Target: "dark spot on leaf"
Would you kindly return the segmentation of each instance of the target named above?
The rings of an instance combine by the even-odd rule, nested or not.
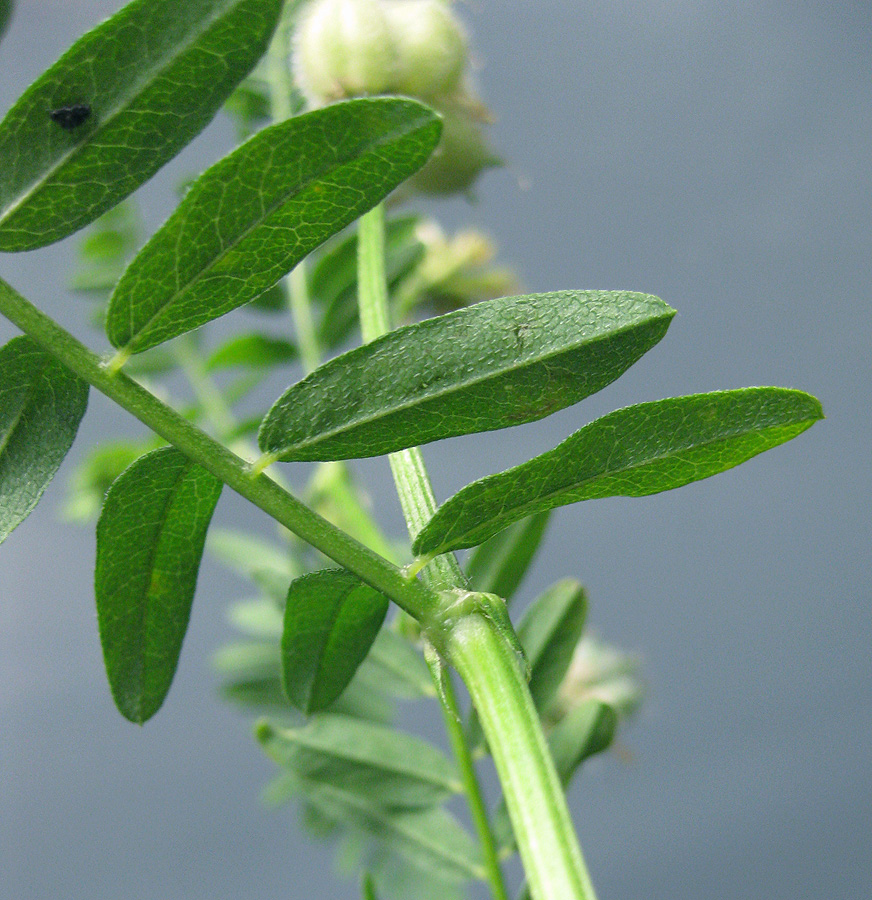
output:
[[[77,128],[84,123],[91,113],[91,106],[84,104],[71,104],[73,105],[64,106],[49,112],[49,117],[67,131],[72,130]]]

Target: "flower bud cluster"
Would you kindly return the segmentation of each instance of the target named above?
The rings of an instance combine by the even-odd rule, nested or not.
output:
[[[443,116],[443,138],[429,163],[413,178],[413,186],[422,192],[444,194],[467,190],[482,170],[500,163],[488,147],[481,128],[488,119],[487,110],[470,89],[468,73],[469,51],[465,29],[452,10],[449,0],[313,0],[301,13],[294,39],[294,75],[298,86],[311,105],[316,106],[351,97],[378,94],[401,94],[421,99]]]

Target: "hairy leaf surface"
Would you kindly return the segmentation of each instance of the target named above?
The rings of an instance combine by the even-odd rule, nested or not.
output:
[[[301,728],[281,729],[262,721],[255,729],[257,739],[275,762],[307,778],[359,793],[377,804],[393,808],[426,808],[439,804],[462,789],[457,773],[441,751],[422,740],[394,729],[344,716],[320,714]]]
[[[195,180],[179,207],[130,264],[111,298],[106,329],[113,346],[137,353],[208,322],[262,295],[311,251],[377,203],[422,166],[438,142],[442,124],[434,112],[414,101],[400,98],[356,99],[307,113],[266,128]]]
[[[282,0],[136,0],[81,38],[23,94],[0,125],[0,251],[29,250],[55,242],[89,223],[143,184],[207,125],[234,88],[263,54],[281,13]],[[63,125],[49,115],[65,109],[78,111]]]
[[[330,361],[287,390],[269,412],[258,435],[261,449],[283,460],[323,460],[374,456],[456,435],[492,430],[536,420],[577,402],[613,381],[662,338],[675,311],[656,297],[642,294],[588,291],[551,293],[491,300],[399,329]]]
[[[141,723],[153,716],[163,703],[175,673],[189,619],[206,533],[223,484],[170,446],[147,453],[123,472],[108,491],[97,529],[97,554],[95,585],[99,629],[109,683],[118,709],[130,721]]]
[[[362,582],[350,572],[340,569],[327,569],[305,575],[293,581],[288,592],[282,641],[282,664],[285,689],[291,702],[307,715],[326,708],[340,695],[367,654],[384,620],[388,606],[388,598]]]
[[[17,337],[0,349],[0,544],[26,518],[35,507],[71,447],[87,405],[88,385],[76,376],[28,337]],[[0,282],[0,291],[6,287]]]
[[[516,467],[468,485],[440,507],[419,535],[413,549],[417,554],[440,553],[476,545],[521,518],[534,513],[583,500],[615,496],[643,496],[669,490],[720,473],[800,434],[824,416],[819,402],[808,394],[790,389],[762,387],[679,397],[625,408],[598,419],[550,451]]]

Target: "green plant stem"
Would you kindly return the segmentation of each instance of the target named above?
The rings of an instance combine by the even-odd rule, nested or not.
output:
[[[442,678],[439,672],[434,672],[434,680],[439,682],[444,721],[460,770],[473,822],[478,834],[488,879],[495,900],[509,900],[499,861],[497,848],[470,748],[461,724],[460,714],[450,677]],[[358,286],[359,308],[363,340],[368,342],[391,329],[385,266],[385,210],[381,204],[361,218],[358,228]],[[388,455],[398,494],[410,534],[412,539],[435,512],[436,502],[422,456],[417,447]],[[467,582],[452,553],[434,559],[421,571],[424,581],[436,589],[450,587],[466,588]]]
[[[534,900],[596,900],[593,888],[584,863],[559,780],[515,650],[482,614],[465,614],[448,624],[447,647],[449,657],[468,687],[493,754]],[[361,217],[359,228],[359,296],[361,324],[364,340],[371,340],[390,329],[388,298],[384,267],[384,209],[380,206]],[[453,694],[443,688],[443,701],[449,736],[459,752],[459,764],[470,780],[470,807],[478,830],[494,894],[500,898],[506,895],[495,843],[483,804],[468,742],[459,725]],[[416,447],[389,456],[404,514],[413,539],[435,511],[436,504],[421,453]],[[466,581],[452,553],[432,559],[422,570],[424,581],[434,587],[466,588]]]
[[[111,373],[100,358],[0,279],[0,312],[80,377],[134,416],[186,455],[305,541],[392,599],[403,609],[426,626],[437,618],[444,603],[443,598],[416,579],[408,579],[404,572],[316,514],[265,474],[253,474],[249,464],[188,421],[122,372]]]
[[[532,897],[538,900],[594,900],[595,893],[582,857],[563,792],[533,703],[515,653],[484,617],[474,614],[460,619],[452,630],[448,644],[451,659],[468,688],[489,743],[503,791]]]

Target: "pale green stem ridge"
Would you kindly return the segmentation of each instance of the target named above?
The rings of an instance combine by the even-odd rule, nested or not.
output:
[[[392,599],[403,609],[426,626],[437,617],[443,604],[442,598],[415,579],[407,579],[400,569],[325,520],[264,474],[252,475],[249,464],[166,405],[123,372],[111,373],[100,358],[0,279],[0,312],[81,378],[133,415],[191,459],[308,543]]]
[[[434,671],[447,732],[459,766],[470,811],[480,842],[488,880],[495,900],[509,900],[498,856],[498,852],[471,752],[462,727],[459,710],[450,677],[442,678],[440,672]],[[385,265],[384,239],[385,227],[384,207],[380,204],[361,218],[358,228],[358,295],[362,337],[366,343],[386,333],[391,329]],[[436,500],[419,448],[410,448],[388,456],[400,501],[411,537],[415,536],[436,510]],[[421,570],[425,582],[433,588],[466,587],[467,582],[453,554],[436,557]]]

